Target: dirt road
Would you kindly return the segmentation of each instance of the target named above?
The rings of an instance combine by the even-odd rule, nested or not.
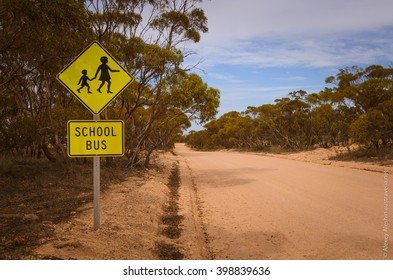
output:
[[[202,218],[210,249],[216,259],[389,259],[393,259],[393,244],[390,237],[388,256],[384,255],[384,196],[384,173],[373,172],[255,155],[229,152],[194,152],[179,143],[175,150],[180,161],[187,166],[188,174],[182,174],[190,177],[197,193]],[[393,212],[391,206],[388,214],[390,225],[393,224]],[[393,176],[386,179],[393,182]]]

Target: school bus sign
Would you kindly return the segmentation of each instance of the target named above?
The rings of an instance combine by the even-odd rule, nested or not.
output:
[[[120,93],[134,81],[134,77],[125,70],[99,42],[94,41],[67,66],[57,75],[57,80],[64,86],[91,112],[96,115],[100,114]]]
[[[68,147],[67,152],[70,157],[102,156],[122,156],[124,153],[124,125],[123,121],[115,120],[103,120],[97,121],[91,120],[70,120],[67,127],[68,143]]]
[[[124,155],[124,125],[123,121],[110,120],[100,120],[100,113],[129,85],[134,81],[134,77],[129,74],[112,56],[108,51],[95,40],[67,66],[57,75],[57,80],[87,108],[94,115],[92,120],[72,120],[68,122],[67,129],[68,142],[67,149],[68,156],[73,157],[93,157],[93,183],[94,229],[97,230],[100,224],[100,157],[105,156],[109,157],[114,156],[120,156]]]

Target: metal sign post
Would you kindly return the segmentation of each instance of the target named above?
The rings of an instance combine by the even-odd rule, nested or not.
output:
[[[100,113],[113,101],[134,81],[134,77],[128,73],[118,61],[97,41],[94,41],[86,48],[69,64],[57,75],[57,80],[77,99],[93,114],[93,119],[94,125],[91,125],[91,121],[69,121],[67,127],[68,144],[67,151],[69,157],[93,157],[93,195],[94,217],[94,230],[98,230],[100,226],[100,156],[122,156],[124,153],[124,122],[120,121],[100,121]]]
[[[67,153],[69,157],[84,157],[88,156],[93,157],[93,188],[94,224],[94,229],[97,230],[100,225],[100,157],[119,156],[124,155],[124,122],[120,120],[100,120],[100,115],[94,115],[92,120],[69,120],[67,126],[67,136],[68,140]]]
[[[99,156],[95,156],[94,158],[93,156],[93,196],[94,216],[94,230],[98,230],[100,226],[100,158]],[[98,115],[94,115],[92,119],[96,121],[100,120],[100,116]]]

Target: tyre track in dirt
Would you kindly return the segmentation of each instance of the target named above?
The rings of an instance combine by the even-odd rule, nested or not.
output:
[[[311,163],[246,154],[226,152],[200,152],[192,151],[180,143],[175,150],[179,155],[180,162],[185,162],[190,174],[189,185],[194,187],[197,199],[193,216],[202,218],[196,223],[201,225],[201,236],[206,239],[201,244],[205,243],[206,252],[216,259],[380,259],[384,258],[392,259],[391,252],[385,258],[382,249],[384,244],[382,225],[384,217],[384,195],[383,190],[384,174],[342,167],[328,166]],[[391,225],[393,213],[387,213]]]
[[[214,255],[210,247],[210,241],[204,221],[204,215],[203,204],[198,195],[198,191],[193,177],[192,172],[185,159],[173,153],[173,157],[167,154],[163,159],[167,164],[172,163],[172,168],[167,183],[168,191],[168,200],[163,205],[163,213],[161,217],[160,233],[161,235],[156,242],[155,253],[159,259],[167,260],[190,259],[188,260],[209,259],[214,259]]]
[[[149,170],[142,175],[129,176],[125,181],[109,186],[107,191],[101,195],[101,225],[99,230],[95,231],[92,226],[93,207],[90,203],[82,204],[76,211],[71,219],[61,223],[51,225],[54,231],[54,237],[47,240],[30,254],[29,259],[73,259],[98,260],[137,259],[141,260],[164,259],[212,259],[206,229],[203,223],[203,207],[200,202],[190,170],[183,158],[169,153],[161,153],[155,162],[156,167]]]
[[[187,254],[187,259],[205,259],[212,260],[215,258],[210,245],[210,239],[206,228],[206,224],[204,220],[204,208],[202,200],[199,198],[198,191],[192,172],[185,158],[181,157],[178,157],[179,166],[181,177],[180,202],[179,200],[181,212],[184,217],[183,227],[184,225],[184,237],[182,241],[185,247]]]

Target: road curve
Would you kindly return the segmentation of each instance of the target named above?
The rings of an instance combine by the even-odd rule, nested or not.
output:
[[[187,164],[190,169],[203,211],[205,227],[210,240],[210,246],[216,259],[393,259],[393,243],[389,243],[388,256],[384,255],[384,207],[384,174],[380,173],[276,158],[244,153],[228,152],[200,152],[192,151],[182,144],[177,144],[175,151]],[[391,206],[388,214],[390,225],[393,224]]]

